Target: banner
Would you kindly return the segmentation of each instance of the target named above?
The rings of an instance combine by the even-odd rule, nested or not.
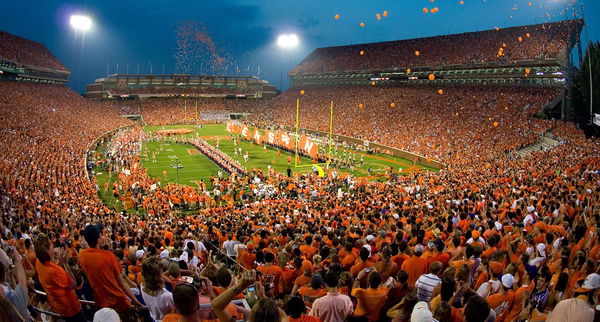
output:
[[[265,138],[266,142],[272,145],[275,145],[277,142],[277,138],[275,133],[269,130],[265,130]]]
[[[600,114],[595,113],[594,116],[593,122],[596,126],[600,126]]]
[[[232,121],[228,121],[226,124],[226,131],[232,134],[234,134],[238,133],[239,129],[237,125]]]
[[[258,129],[259,128],[255,128],[254,137],[253,137],[256,143],[260,145],[260,143],[261,145],[263,140],[261,135]]]
[[[244,123],[242,126],[242,129],[240,133],[242,136],[248,140],[251,140],[252,137],[250,131],[246,125]]]
[[[307,137],[305,133],[303,133],[300,140],[299,145],[299,149],[303,150],[306,153],[312,157],[310,158],[316,158],[316,157],[318,153],[318,147],[317,143],[316,143]]]
[[[287,134],[284,132],[280,130],[279,133],[279,145],[289,150],[294,150],[294,142],[292,138]]]

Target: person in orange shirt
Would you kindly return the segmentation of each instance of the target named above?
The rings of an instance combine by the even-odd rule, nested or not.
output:
[[[272,252],[265,253],[265,263],[263,266],[259,266],[257,269],[262,275],[263,282],[269,280],[269,284],[271,284],[273,296],[277,297],[279,294],[279,285],[283,270],[277,265],[272,264],[275,260],[275,256]]]
[[[388,289],[385,287],[380,287],[381,282],[381,277],[379,273],[375,271],[371,272],[372,268],[364,268],[358,275],[353,287],[351,295],[357,299],[356,307],[353,315],[356,317],[363,317],[371,321],[378,321],[382,307],[386,304]],[[365,289],[360,287],[361,282],[368,274],[368,283],[369,287]]]
[[[350,268],[350,273],[355,277],[357,277],[360,271],[362,271],[364,268],[373,266],[373,263],[369,262],[368,260],[370,256],[370,251],[366,247],[362,247],[360,251],[360,261],[354,265]]]
[[[514,277],[510,274],[504,274],[501,279],[502,285],[498,293],[488,296],[486,300],[488,303],[491,309],[495,311],[496,315],[496,321],[500,322],[504,322],[509,313],[515,297],[515,293],[511,290],[514,283]]]
[[[327,295],[327,291],[323,287],[323,279],[320,274],[316,274],[312,276],[311,283],[307,285],[302,286],[298,291],[298,293],[301,297],[307,307],[310,308],[312,307],[312,303],[317,299],[326,295]]]
[[[420,256],[424,253],[424,248],[421,244],[414,247],[414,255],[408,259],[403,262],[401,269],[402,270],[408,273],[408,284],[411,289],[414,288],[416,280],[423,274],[427,273],[428,269],[428,261]]]
[[[47,294],[48,302],[53,311],[64,316],[64,320],[70,322],[80,321],[85,322],[86,318],[81,308],[81,305],[74,290],[77,286],[75,280],[70,272],[70,267],[63,262],[63,267],[55,264],[52,259],[52,254],[54,253],[54,249],[47,235],[41,234],[34,239],[34,247],[37,260],[36,259],[35,266],[39,280]],[[61,249],[62,254],[65,254],[65,250]]]
[[[256,259],[255,248],[254,244],[250,243],[244,248],[240,248],[239,251],[237,259],[238,262],[241,263],[244,268],[249,270],[254,268],[254,264]]]
[[[82,268],[88,278],[91,287],[93,291],[95,303],[100,308],[107,307],[111,308],[118,312],[122,318],[130,316],[131,304],[141,307],[143,306],[135,297],[132,293],[122,273],[123,269],[115,255],[111,252],[99,249],[98,244],[101,233],[101,228],[94,225],[89,225],[84,228],[83,236],[90,247],[80,251],[79,260]]]

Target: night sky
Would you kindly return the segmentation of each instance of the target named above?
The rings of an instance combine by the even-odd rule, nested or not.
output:
[[[193,62],[189,72],[258,76],[279,87],[281,63],[286,71],[318,47],[404,39],[533,24],[572,18],[574,7],[581,18],[580,4],[584,3],[590,41],[598,41],[600,37],[600,0],[465,0],[462,6],[459,0],[384,0],[219,0],[108,0],[88,1],[20,0],[16,1],[3,1],[0,12],[0,29],[43,43],[72,71],[70,86],[80,92],[84,90],[84,85],[106,75],[108,63],[110,74],[116,73],[118,64],[120,73],[125,73],[129,64],[129,73],[149,73],[151,66],[153,74],[167,73],[182,72],[182,61]],[[177,36],[183,25],[203,34],[202,42],[192,44],[192,54],[182,52],[177,43]],[[87,14],[94,20],[93,28],[86,34],[82,47],[82,33],[76,34],[69,24],[70,14]],[[300,39],[300,46],[282,53],[276,42],[277,36],[283,33],[296,33]],[[437,13],[423,13],[424,7],[440,9]],[[375,15],[385,10],[389,15],[378,20]],[[224,59],[216,64],[215,57]],[[211,53],[209,44],[215,44]],[[587,41],[584,30],[583,42]],[[363,21],[364,28],[358,26]]]

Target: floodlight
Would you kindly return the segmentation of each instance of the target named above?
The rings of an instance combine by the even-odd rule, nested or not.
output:
[[[297,35],[293,34],[288,34],[290,35],[281,35],[279,36],[277,41],[279,46],[282,47],[294,47],[298,45],[299,41]]]
[[[86,16],[78,15],[72,15],[70,19],[70,23],[73,28],[77,30],[87,31],[91,28],[92,22],[90,18]]]

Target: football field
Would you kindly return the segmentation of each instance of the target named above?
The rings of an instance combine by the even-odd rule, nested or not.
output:
[[[294,173],[311,171],[312,160],[305,158],[301,158],[300,163],[301,167],[295,167],[293,161],[289,165],[288,161],[293,158],[293,154],[269,146],[259,145],[253,142],[243,141],[225,131],[225,125],[221,124],[196,126],[192,125],[146,126],[144,130],[151,133],[157,131],[183,128],[193,130],[190,133],[176,136],[176,137],[193,138],[199,137],[203,139],[237,161],[249,170],[254,169],[260,169],[265,173],[269,167],[279,172],[285,173],[289,167]],[[219,169],[214,162],[198,152],[192,145],[168,142],[175,138],[166,135],[161,142],[152,142],[144,143],[141,154],[142,165],[147,168],[149,175],[154,178],[160,177],[163,183],[170,182],[193,186],[200,180],[204,180],[209,186],[209,177],[218,175]],[[366,177],[373,180],[383,176],[387,168],[392,167],[396,172],[400,167],[405,174],[425,168],[429,170],[436,171],[435,169],[414,165],[408,160],[385,154],[368,154],[360,152],[356,152],[357,165],[352,169],[346,168],[334,169],[339,173],[347,173],[357,177]],[[234,153],[234,140],[237,144],[235,148],[242,148],[242,153]],[[247,152],[249,157],[247,162],[244,161],[243,156]],[[364,162],[360,165],[361,155]],[[176,164],[180,165],[178,172]]]

